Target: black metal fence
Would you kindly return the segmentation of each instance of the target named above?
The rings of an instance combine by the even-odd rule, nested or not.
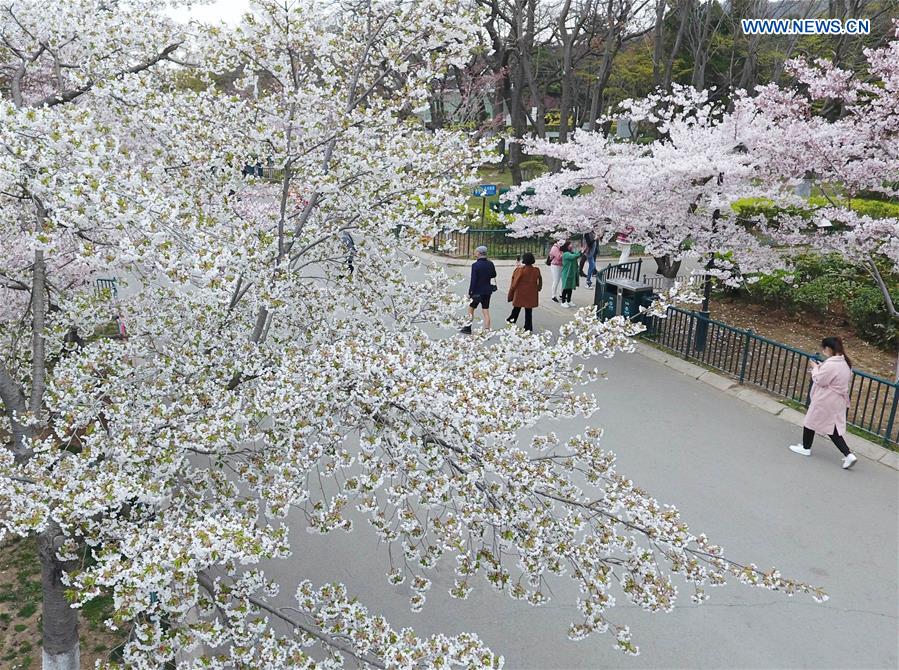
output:
[[[490,257],[496,259],[510,259],[526,252],[533,253],[537,259],[547,256],[554,240],[547,236],[518,238],[509,236],[507,229],[470,229],[464,232],[441,232],[434,239],[432,243],[432,250],[437,253],[459,258],[473,257],[478,246],[486,246]]]
[[[812,380],[808,372],[808,362],[817,356],[758,335],[751,330],[740,329],[705,317],[696,312],[669,306],[667,319],[649,318],[644,337],[688,359],[692,359],[735,378],[741,383],[750,384],[807,407]],[[849,424],[889,445],[899,445],[899,423],[897,413],[899,406],[899,384],[854,369],[850,389],[851,404],[847,419]],[[696,330],[700,322],[706,322],[708,328],[704,346],[697,346]]]
[[[690,289],[698,290],[702,289],[704,279],[704,275],[688,275],[678,277],[670,282],[677,281],[682,285],[686,284]],[[655,291],[660,292],[667,288],[666,282],[666,278],[662,276],[649,276],[644,274],[642,278],[643,283],[652,286]]]
[[[510,237],[511,230],[505,228],[489,229],[476,229],[470,228],[466,231],[460,232],[439,233],[432,241],[432,252],[457,258],[467,258],[473,256],[478,246],[486,246],[490,257],[496,259],[511,259],[526,252],[532,252],[538,260],[542,257],[546,257],[557,238],[549,235],[530,237]],[[597,256],[617,256],[619,252],[617,246],[610,244],[600,244]],[[633,253],[637,254],[642,253],[642,247],[634,246]]]

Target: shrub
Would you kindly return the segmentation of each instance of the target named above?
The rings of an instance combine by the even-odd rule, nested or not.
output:
[[[780,270],[771,274],[758,276],[756,282],[739,291],[738,295],[753,301],[791,310],[804,309],[815,313],[845,316],[860,337],[876,345],[888,348],[899,346],[899,324],[890,317],[882,294],[865,272],[834,254],[827,255],[803,254],[796,257],[791,271]],[[899,294],[899,277],[885,273],[889,290],[894,294]]]
[[[899,324],[894,320],[890,318],[883,295],[879,289],[869,286],[859,288],[848,302],[846,306],[847,316],[859,335],[870,342],[889,347],[899,346]]]
[[[541,159],[529,159],[520,163],[520,168],[522,172],[523,179],[526,181],[530,180],[542,175],[548,171],[548,168],[545,162]]]
[[[819,196],[814,196],[808,199],[809,207],[777,207],[773,201],[762,198],[746,198],[735,201],[732,205],[732,209],[741,217],[749,219],[764,215],[769,221],[776,221],[779,214],[786,213],[793,215],[809,216],[814,209],[824,207],[829,204],[826,198]],[[851,209],[861,214],[876,218],[899,217],[899,203],[876,199],[866,198],[856,198],[849,201]]]
[[[469,216],[469,227],[476,229],[500,229],[508,227],[509,224],[514,221],[514,217],[507,214],[503,219],[500,215],[492,206],[493,202],[485,210],[483,224],[481,220],[481,210],[471,210]]]
[[[778,307],[786,307],[790,305],[793,288],[790,282],[786,272],[780,271],[771,275],[761,275],[758,279],[748,290],[750,296],[756,301],[765,303],[772,304]]]

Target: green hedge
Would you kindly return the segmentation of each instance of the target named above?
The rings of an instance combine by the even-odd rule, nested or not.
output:
[[[787,309],[791,311],[806,310],[813,313],[843,316],[863,339],[881,347],[892,348],[899,346],[899,324],[889,316],[883,295],[865,272],[837,255],[803,254],[795,258],[793,269],[760,276],[757,282],[739,290],[738,295],[753,301]],[[891,295],[899,295],[899,277],[886,271],[882,274],[887,281]]]
[[[778,215],[784,212],[794,215],[808,216],[816,209],[828,206],[830,202],[822,196],[813,196],[808,199],[809,207],[778,207],[773,201],[762,198],[746,198],[735,201],[732,206],[735,212],[742,217],[749,218],[764,215],[767,219],[776,221]],[[899,217],[899,203],[881,200],[856,198],[850,201],[838,203],[842,205],[848,204],[851,209],[857,213],[875,218]]]

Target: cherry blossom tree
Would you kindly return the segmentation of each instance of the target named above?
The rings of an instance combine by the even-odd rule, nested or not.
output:
[[[581,586],[569,633],[573,639],[606,632],[624,652],[637,653],[627,627],[609,613],[619,596],[649,611],[669,612],[684,581],[698,603],[730,577],[749,585],[824,599],[821,590],[724,557],[723,550],[617,472],[596,428],[563,442],[550,433],[521,445],[517,432],[546,418],[593,415],[597,400],[579,390],[598,374],[584,360],[629,349],[640,325],[618,318],[600,324],[585,309],[554,340],[510,330],[497,338],[429,337],[423,328],[455,326],[460,305],[443,270],[424,266],[411,251],[439,231],[463,224],[464,203],[487,150],[461,133],[425,131],[410,112],[427,99],[431,79],[466,62],[477,43],[479,17],[453,1],[299,3],[259,0],[240,27],[173,26],[152,2],[108,3],[72,0],[58,18],[40,3],[21,1],[4,7],[0,24],[11,94],[0,102],[0,278],[13,295],[0,316],[3,449],[0,453],[0,536],[36,536],[42,565],[44,668],[79,667],[77,609],[101,594],[112,594],[115,612],[107,625],[127,630],[126,667],[337,667],[352,660],[369,667],[499,667],[503,659],[472,634],[421,638],[366,609],[343,584],[272,583],[257,563],[291,556],[286,514],[298,510],[309,533],[350,531],[359,514],[391,551],[385,581],[412,584],[411,609],[423,609],[433,569],[450,563],[457,578],[451,594],[464,600],[479,580],[536,606],[548,601],[552,582],[567,575]],[[94,277],[120,277],[118,305],[92,290]],[[272,180],[243,176],[244,163],[257,159],[271,165]],[[197,92],[177,86],[182,67],[211,83]],[[104,337],[105,327],[118,314],[128,323],[127,339]],[[237,73],[232,93],[210,85],[224,71]],[[341,236],[348,231],[357,239],[352,272]],[[549,382],[539,371],[549,367],[567,371]]]
[[[778,217],[774,235],[785,242],[837,252],[865,269],[880,290],[889,314],[898,321],[897,298],[891,295],[882,270],[899,274],[899,217],[872,218],[855,210],[857,199],[872,194],[888,198],[899,198],[899,43],[899,23],[898,19],[895,24],[896,38],[883,47],[864,51],[868,61],[867,73],[856,73],[838,68],[823,59],[812,64],[800,59],[788,63],[788,70],[800,84],[799,91],[772,86],[760,87],[755,103],[757,114],[774,130],[762,140],[765,157],[764,170],[770,181],[794,182],[801,173],[814,175],[817,189],[826,201],[822,206],[810,207],[781,192],[775,202],[803,209],[802,215]],[[823,104],[841,109],[839,117],[831,121],[814,112]],[[898,358],[896,372],[899,380],[899,362]]]
[[[50,5],[25,0],[0,4],[0,73],[9,94],[0,99],[0,143],[3,175],[0,179],[0,294],[0,319],[4,350],[0,373],[0,397],[4,405],[5,423],[0,430],[10,441],[2,459],[14,459],[16,469],[40,468],[40,444],[55,445],[55,459],[66,442],[66,431],[48,416],[48,400],[54,384],[53,368],[60,362],[60,351],[79,343],[78,326],[90,321],[90,309],[78,314],[78,301],[91,302],[85,290],[87,275],[107,265],[97,249],[117,223],[135,214],[126,199],[115,200],[107,173],[118,172],[127,156],[106,127],[109,117],[92,113],[91,98],[111,100],[103,92],[116,80],[144,76],[178,49],[183,37],[153,9],[155,3],[138,0],[125,6],[88,0]],[[43,511],[30,530],[36,534],[42,570],[44,668],[77,667],[77,614],[66,599],[63,575],[76,556],[61,557],[59,552],[67,532],[64,518],[52,515],[46,494],[27,502]],[[26,488],[15,492],[8,487],[32,486],[30,477],[4,473],[3,533],[20,527],[20,497],[35,495]],[[120,178],[122,184],[136,174],[132,169]]]
[[[771,197],[771,185],[759,179],[755,158],[744,140],[745,134],[763,132],[749,104],[739,104],[728,114],[709,103],[708,92],[675,85],[673,92],[622,103],[628,117],[653,127],[660,137],[648,145],[581,131],[568,143],[529,142],[528,151],[550,155],[569,167],[564,171],[534,180],[524,186],[536,192],[522,198],[539,214],[516,221],[513,226],[522,236],[548,230],[564,234],[594,231],[601,241],[608,241],[626,229],[630,243],[642,245],[657,261],[659,272],[672,283],[684,258],[740,252],[744,269],[762,270],[770,267],[771,259],[761,240],[744,226],[730,206],[738,197]],[[709,270],[728,280],[732,275],[730,264],[720,262]],[[562,197],[564,191],[581,187],[582,196]]]
[[[798,249],[835,250],[867,270],[881,290],[890,313],[897,316],[894,298],[890,296],[880,268],[899,271],[899,219],[869,217],[853,211],[853,201],[867,192],[896,198],[899,156],[899,39],[878,50],[868,50],[869,71],[855,74],[822,62],[793,61],[787,66],[798,82],[791,87],[763,86],[752,95],[738,91],[728,110],[710,104],[706,93],[686,87],[622,104],[630,118],[652,126],[659,138],[645,145],[581,132],[566,146],[532,141],[527,149],[563,160],[570,168],[560,174],[544,176],[524,186],[537,192],[526,200],[540,215],[517,219],[515,226],[519,233],[596,231],[605,240],[626,226],[632,239],[658,259],[661,274],[675,277],[681,258],[716,255],[706,270],[728,281],[739,282],[745,276],[790,264],[790,255]],[[774,221],[741,218],[734,210],[734,203],[745,198],[762,198],[787,211]],[[796,186],[811,172],[827,204],[816,208],[796,193]],[[839,101],[843,113],[834,121],[815,113],[823,101]],[[562,197],[562,191],[580,186],[589,186],[578,198]]]

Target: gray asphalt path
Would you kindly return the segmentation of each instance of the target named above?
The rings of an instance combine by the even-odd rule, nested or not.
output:
[[[299,519],[292,520],[293,559],[265,567],[286,586],[302,578],[343,581],[372,610],[384,613],[397,626],[411,625],[420,633],[473,631],[506,658],[506,668],[554,669],[573,668],[896,668],[899,618],[897,523],[899,473],[863,458],[853,471],[842,471],[837,449],[820,439],[811,458],[798,457],[785,448],[798,439],[795,426],[635,353],[595,363],[609,375],[588,389],[599,397],[602,409],[589,422],[605,428],[604,444],[618,455],[618,468],[662,502],[675,504],[691,527],[724,546],[728,555],[767,568],[775,564],[785,575],[823,586],[832,598],[823,604],[732,584],[712,592],[710,601],[694,607],[687,598],[669,615],[650,615],[621,601],[613,617],[617,623],[629,623],[642,655],[633,659],[614,650],[610,638],[598,635],[576,643],[566,639],[565,630],[576,614],[572,608],[575,592],[563,579],[550,604],[537,610],[493,591],[483,582],[467,602],[454,601],[445,593],[453,578],[449,564],[438,572],[423,613],[413,615],[408,608],[409,588],[386,585],[387,555],[363,523],[352,534],[336,533],[323,537],[306,534]],[[554,306],[537,310],[537,327],[557,328],[568,312]],[[502,268],[494,322],[499,328],[508,314],[503,292],[510,270]],[[585,420],[540,426],[563,436],[584,429]],[[585,290],[574,295],[579,304],[590,302]]]

